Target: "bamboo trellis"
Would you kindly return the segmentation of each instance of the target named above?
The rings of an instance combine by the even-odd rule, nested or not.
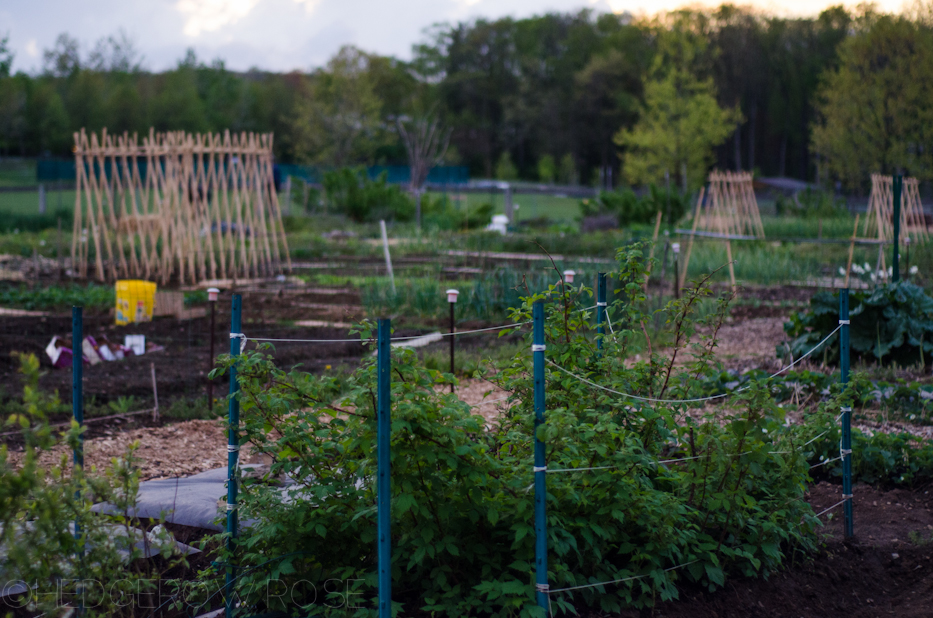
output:
[[[866,219],[864,223],[863,234],[867,237],[875,236],[882,241],[893,241],[893,177],[879,174],[871,174],[872,186]],[[901,239],[910,238],[910,242],[926,243],[929,238],[919,194],[919,184],[917,178],[903,178],[901,205]]]
[[[698,229],[705,231],[738,236],[745,235],[763,239],[765,235],[752,183],[752,174],[748,172],[726,172],[712,171],[709,176],[709,188],[707,192],[706,208],[699,210],[700,216],[698,223]]]
[[[736,283],[731,247],[731,238],[744,236],[763,239],[765,235],[752,183],[752,174],[748,172],[724,172],[712,171],[709,177],[709,189],[699,194],[692,230],[689,237],[682,279],[676,283],[682,287],[689,265],[694,237],[698,231],[716,233],[725,241],[728,266],[731,284],[735,289]]]
[[[151,129],[140,145],[137,135],[122,135],[75,133],[77,180],[72,256],[75,275],[87,278],[90,259],[98,281],[126,278],[193,283],[208,279],[244,279],[271,276],[291,267],[273,176],[272,134],[190,134],[183,132],[156,133]]]

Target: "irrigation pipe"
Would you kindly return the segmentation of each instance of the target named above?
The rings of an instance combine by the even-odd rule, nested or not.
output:
[[[690,399],[662,399],[639,396],[621,392],[598,384],[574,373],[548,359],[547,363],[578,380],[594,387],[619,396],[646,402],[675,404],[682,403],[692,403],[703,402],[727,397],[748,390],[749,384],[732,392],[707,397]],[[774,378],[790,369],[803,360],[808,357],[830,339],[842,327],[840,325],[809,351],[786,367],[771,375],[768,379]]]

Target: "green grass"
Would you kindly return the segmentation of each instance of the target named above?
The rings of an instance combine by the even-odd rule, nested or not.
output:
[[[32,159],[2,159],[0,162],[0,186],[13,186],[32,185],[36,184],[36,160]]]
[[[528,220],[546,218],[554,222],[570,223],[575,221],[580,214],[579,199],[575,198],[530,194],[513,194],[513,205],[518,206],[516,213],[516,220],[520,222]],[[504,193],[461,193],[449,192],[448,196],[456,206],[471,208],[486,203],[492,204],[494,208],[494,214],[505,214],[505,204]],[[437,196],[442,194],[431,194]]]
[[[39,196],[38,191],[22,192],[0,192],[0,213],[6,213],[28,215],[39,215]],[[49,189],[46,193],[47,212],[53,212],[58,210],[73,211],[75,202],[75,190],[56,191]]]

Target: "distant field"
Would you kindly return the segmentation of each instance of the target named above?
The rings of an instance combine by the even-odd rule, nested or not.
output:
[[[518,221],[545,217],[556,222],[572,222],[580,215],[579,198],[558,197],[546,195],[524,194],[515,194],[513,198],[513,204],[517,206],[516,217]],[[504,195],[500,193],[459,193],[452,192],[447,194],[452,200],[454,204],[472,206],[488,203],[493,205],[495,214],[504,214],[505,206]]]
[[[11,186],[32,185],[36,184],[36,160],[30,160],[6,159],[0,159],[0,186]]]
[[[39,214],[39,195],[37,190],[28,192],[0,192],[0,213],[21,214]],[[60,208],[69,211],[73,210],[75,199],[75,190],[58,191],[46,190],[46,204],[48,212],[54,212]]]

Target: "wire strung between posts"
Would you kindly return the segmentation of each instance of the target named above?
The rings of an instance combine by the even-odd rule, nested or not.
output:
[[[844,498],[843,500],[825,509],[819,513],[815,515],[815,517],[819,517],[832,510],[845,503],[849,498]]]
[[[649,576],[650,573],[646,574],[598,583],[575,586],[557,589],[551,589],[544,591],[547,594],[601,586],[641,579]],[[685,567],[699,561],[695,560],[690,562],[666,569],[663,572],[667,572]]]
[[[237,334],[237,337],[241,337],[245,345],[245,341],[288,343],[363,343],[369,340],[359,338],[333,339],[301,339],[279,338],[248,337],[243,334]],[[531,323],[531,319],[527,321],[484,328],[444,333],[436,333],[441,337],[457,336],[515,328]],[[396,337],[391,338],[389,342],[407,341],[419,339],[428,335],[412,335],[414,336]],[[594,306],[579,309],[574,312],[583,312],[596,308],[595,304]]]
[[[810,466],[810,469],[816,468],[833,462],[838,461],[844,458],[844,456],[840,456],[835,458],[824,461]]]
[[[728,393],[724,393],[707,397],[688,399],[662,399],[639,396],[621,392],[598,384],[574,373],[547,358],[547,363],[576,379],[594,387],[619,396],[646,402],[659,403],[698,403],[727,397],[750,389],[750,384]],[[809,356],[830,339],[841,327],[840,325],[815,346],[805,354],[786,367],[771,375],[768,379],[773,378],[788,370]]]

